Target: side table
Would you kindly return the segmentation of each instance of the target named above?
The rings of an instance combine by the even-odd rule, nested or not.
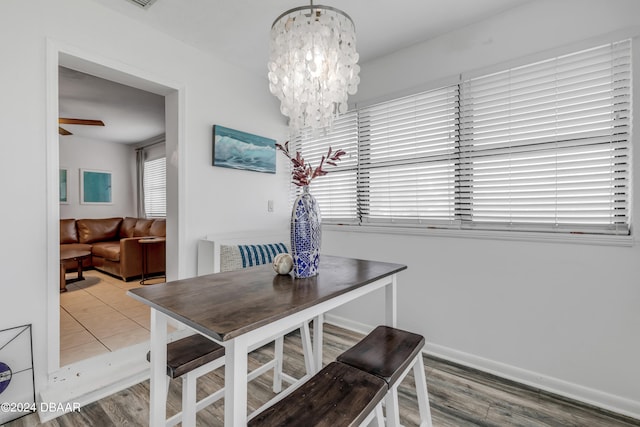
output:
[[[142,270],[140,284],[145,285],[146,280],[150,279],[148,269],[148,250],[151,245],[165,244],[167,238],[163,237],[145,237],[138,240],[138,242],[141,246],[142,250]],[[160,277],[166,277],[163,271],[163,274],[151,276],[155,278]]]
[[[87,258],[91,255],[91,252],[84,250],[69,249],[60,251],[60,292],[67,292],[66,284],[84,280],[83,273],[83,260]],[[66,272],[65,261],[73,261],[77,262],[77,278],[66,279]]]

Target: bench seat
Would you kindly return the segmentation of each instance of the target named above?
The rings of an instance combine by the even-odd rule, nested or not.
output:
[[[390,386],[396,383],[401,375],[412,363],[416,356],[424,348],[425,339],[421,335],[386,326],[377,326],[370,334],[339,356],[336,360],[343,363],[350,365],[381,378]]]
[[[420,418],[420,427],[432,427],[432,422],[422,356],[421,352],[425,344],[425,339],[420,335],[388,326],[378,326],[369,334],[348,350],[338,357],[337,361],[361,370],[384,380],[388,387],[388,392],[386,398],[386,421],[388,426],[400,426],[398,398],[398,387],[409,371],[413,368]]]
[[[381,408],[381,401],[387,392],[387,385],[384,380],[360,370],[339,362],[333,362],[324,368],[292,393],[249,421],[248,425],[265,427],[274,426],[337,427],[358,426],[368,419],[376,408]]]

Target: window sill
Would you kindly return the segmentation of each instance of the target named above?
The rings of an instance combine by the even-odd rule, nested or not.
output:
[[[379,234],[412,235],[474,239],[555,243],[581,244],[607,246],[631,247],[636,244],[633,236],[627,235],[622,236],[616,235],[578,234],[510,231],[476,230],[466,230],[430,228],[388,226],[356,225],[323,224],[322,229],[326,231],[335,231]]]

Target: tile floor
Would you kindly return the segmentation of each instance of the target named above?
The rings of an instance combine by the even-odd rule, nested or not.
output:
[[[127,290],[141,286],[137,280],[126,282],[94,270],[84,271],[85,280],[67,285],[68,291],[60,294],[60,366],[64,366],[75,362],[142,342],[149,339],[150,319],[150,308],[126,295]],[[165,280],[159,278],[147,283],[159,283]],[[76,277],[76,272],[67,274],[68,279]]]

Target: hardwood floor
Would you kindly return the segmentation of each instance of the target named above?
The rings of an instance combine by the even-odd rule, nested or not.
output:
[[[438,359],[425,357],[425,367],[434,427],[494,426],[558,426],[619,427],[640,426],[640,421],[604,411],[558,396]],[[56,427],[61,426],[148,426],[148,407],[149,385],[146,381],[82,408],[79,413],[68,414],[41,425]],[[333,360],[342,352],[357,341],[362,336],[330,325],[325,325],[325,342],[324,359],[325,364]],[[417,426],[418,411],[411,372],[400,387],[399,396],[402,424],[406,426]],[[299,377],[303,371],[299,335],[294,333],[286,338],[284,370]],[[268,373],[249,384],[248,402],[250,409],[254,410],[273,395],[270,386],[272,376]],[[199,426],[223,426],[223,400],[198,413],[197,421]],[[223,383],[223,368],[206,376],[199,382],[198,391],[199,397],[217,390]],[[168,416],[179,411],[181,381],[172,381],[168,399]],[[250,354],[249,363],[254,365],[272,355],[272,344]],[[33,426],[39,425],[36,413],[8,424],[12,427]]]

